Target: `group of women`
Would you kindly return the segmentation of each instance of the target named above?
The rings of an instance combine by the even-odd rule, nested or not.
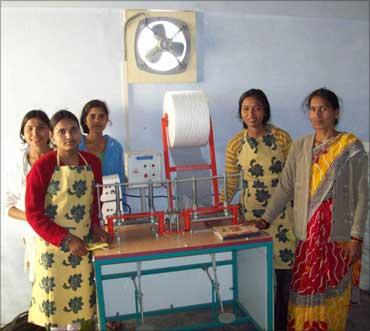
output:
[[[351,133],[336,130],[340,112],[338,97],[330,90],[322,88],[312,92],[305,100],[304,105],[313,129],[312,133],[293,142],[288,133],[270,123],[270,104],[264,92],[254,88],[242,94],[239,101],[239,115],[244,128],[230,140],[226,148],[225,169],[228,174],[243,172],[243,198],[245,207],[245,220],[268,232],[273,237],[274,265],[276,282],[275,305],[275,330],[345,330],[353,285],[358,285],[360,256],[368,203],[368,174],[367,155],[361,142]],[[123,183],[122,145],[103,132],[109,120],[108,108],[103,101],[92,100],[83,107],[80,123],[85,136],[81,136],[79,122],[73,114],[64,110],[58,112],[50,119],[41,111],[32,111],[26,114],[21,126],[21,139],[28,145],[19,167],[18,192],[9,192],[6,203],[9,216],[28,221],[37,236],[28,228],[24,238],[27,247],[36,247],[25,251],[30,265],[30,279],[33,283],[31,307],[29,313],[29,321],[56,330],[77,330],[94,315],[95,297],[91,257],[86,245],[91,235],[94,240],[109,241],[109,236],[99,227],[94,184],[102,182],[102,175],[117,173]],[[232,198],[238,188],[235,177],[228,180],[227,196]]]
[[[293,143],[286,132],[268,123],[270,116],[270,106],[263,91],[255,89],[243,93],[239,101],[239,116],[245,128],[230,140],[227,146],[225,162],[226,172],[232,174],[243,170],[244,182],[243,198],[246,208],[245,218],[259,228],[269,232],[273,239],[274,263],[276,279],[275,312],[275,330],[345,330],[352,293],[359,282],[361,247],[368,210],[368,159],[362,143],[350,132],[339,132],[336,128],[340,113],[340,106],[338,98],[335,93],[325,88],[321,88],[310,93],[303,103],[314,132],[298,139]],[[228,197],[232,197],[236,189],[236,180],[230,180],[227,189]]]
[[[26,245],[25,259],[32,288],[31,305],[29,311],[29,321],[52,330],[79,330],[84,323],[90,321],[95,313],[95,293],[91,254],[86,243],[99,241],[108,242],[111,237],[99,226],[97,198],[95,184],[102,183],[102,175],[118,174],[122,182],[124,180],[123,165],[123,149],[118,141],[103,133],[109,121],[109,112],[105,102],[98,100],[91,100],[84,107],[79,121],[74,114],[66,110],[60,110],[50,118],[41,110],[32,110],[25,115],[21,125],[20,138],[27,146],[21,157],[21,161],[16,167],[17,173],[12,186],[7,191],[4,205],[8,216],[21,220],[27,220],[28,224],[23,222],[19,225],[23,227],[23,238]],[[81,135],[80,124],[86,136]]]

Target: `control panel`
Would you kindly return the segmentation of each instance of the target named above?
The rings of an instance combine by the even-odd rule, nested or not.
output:
[[[161,166],[162,160],[160,152],[129,152],[125,154],[126,173],[128,180],[129,188],[136,188],[147,187],[146,182],[147,184],[150,179],[156,187],[155,182],[161,181]]]
[[[105,220],[108,215],[112,215],[116,213],[116,186],[113,184],[120,183],[120,179],[117,173],[113,175],[103,176],[103,184],[107,185],[111,185],[109,186],[105,186],[102,191],[101,193],[102,209],[102,213]],[[122,189],[120,185],[119,188],[119,199],[122,200]],[[122,213],[122,203],[120,206]]]

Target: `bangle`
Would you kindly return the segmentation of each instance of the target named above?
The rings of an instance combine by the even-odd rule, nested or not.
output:
[[[269,222],[265,220],[263,220],[264,223],[266,227],[265,229],[268,229],[270,226],[270,222]]]
[[[69,245],[72,239],[72,236],[69,234],[68,233],[64,239],[63,238],[62,244],[61,246],[65,248],[69,248]]]
[[[258,220],[263,223],[263,229],[261,230],[265,230],[269,228],[270,227],[270,223],[267,221],[263,219]]]
[[[349,238],[353,241],[360,242],[358,243],[363,243],[363,239],[357,238],[352,236]]]

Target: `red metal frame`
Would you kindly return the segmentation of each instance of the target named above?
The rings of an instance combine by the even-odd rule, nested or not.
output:
[[[232,222],[230,222],[234,225],[238,224],[238,210],[239,206],[237,205],[229,205],[226,207],[221,206],[215,207],[203,207],[197,208],[196,212],[197,212],[199,216],[215,213],[219,212],[223,212],[226,209],[231,211],[233,215],[230,215],[230,218],[232,218]],[[188,231],[191,230],[191,216],[194,211],[195,210],[190,209],[186,209],[181,212],[181,216],[183,217],[184,221],[184,231]],[[211,221],[213,221],[211,219],[209,220],[204,220],[204,222]]]
[[[212,177],[217,177],[216,159],[215,154],[214,139],[212,122],[210,117],[210,130],[208,142],[210,159],[210,163],[185,165],[173,166],[170,165],[169,148],[168,131],[168,115],[164,114],[162,118],[162,136],[165,170],[166,180],[171,180],[171,172],[181,171],[202,170],[210,170]],[[213,206],[217,208],[219,201],[219,193],[217,179],[213,178],[212,181],[214,197],[213,202],[214,202]],[[172,190],[171,184],[168,188],[170,198],[170,206],[173,210]]]
[[[114,239],[114,226],[113,221],[117,219],[134,219],[148,217],[154,216],[153,217],[157,218],[158,228],[158,234],[164,234],[165,232],[165,225],[164,223],[165,215],[163,211],[158,211],[160,212],[146,212],[130,214],[114,215],[110,215],[106,217],[107,221],[108,234],[109,233]]]

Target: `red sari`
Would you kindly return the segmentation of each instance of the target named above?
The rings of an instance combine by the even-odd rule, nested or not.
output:
[[[331,231],[333,202],[332,191],[334,181],[328,181],[328,175],[336,175],[333,164],[353,141],[354,136],[349,134],[341,134],[329,142],[314,149],[313,154],[310,190],[310,215],[307,227],[307,237],[305,241],[298,241],[292,273],[292,279],[288,313],[288,331],[318,331],[331,330],[340,331],[345,329],[349,309],[352,285],[352,280],[358,283],[359,279],[360,261],[351,266],[343,248],[349,243],[347,242],[329,241]],[[329,186],[324,194],[318,188],[323,185]],[[315,194],[322,194],[319,200]]]

